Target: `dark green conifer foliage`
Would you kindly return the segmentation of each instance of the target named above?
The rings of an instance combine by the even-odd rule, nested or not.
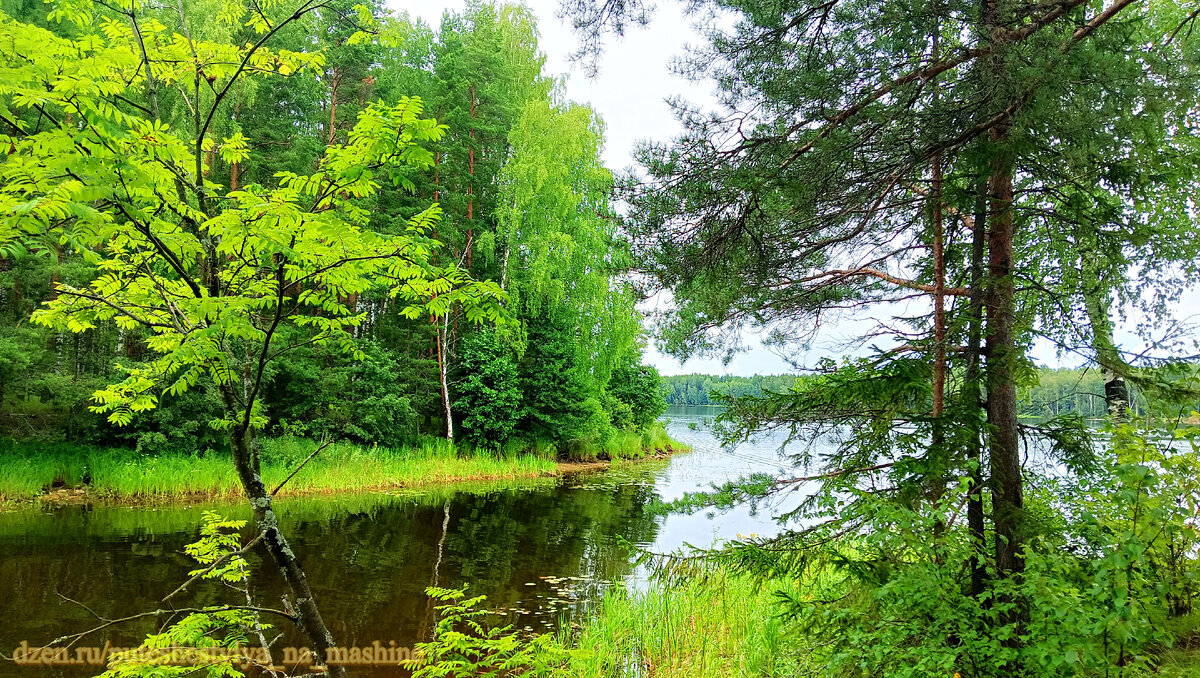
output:
[[[462,341],[460,352],[459,377],[453,384],[454,407],[461,417],[460,425],[463,436],[468,442],[481,447],[500,447],[509,441],[522,418],[523,406],[519,367],[513,348],[503,342],[498,332],[488,330],[476,333]]]
[[[573,327],[561,315],[548,314],[528,320],[527,347],[521,364],[521,386],[525,403],[523,426],[538,440],[548,441],[560,446],[560,453],[568,451],[571,443],[602,440],[608,437],[610,425],[599,401],[600,393],[597,385],[580,362],[576,348],[577,336]]]

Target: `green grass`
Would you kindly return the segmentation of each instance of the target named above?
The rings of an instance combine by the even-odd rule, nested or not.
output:
[[[201,457],[170,451],[149,455],[128,449],[57,443],[0,443],[0,501],[16,501],[36,497],[55,487],[86,487],[90,495],[120,500],[161,501],[190,498],[240,495],[241,489],[227,454],[211,452]],[[547,443],[528,445],[513,443],[498,451],[465,450],[441,438],[429,438],[402,448],[364,447],[347,443],[334,443],[322,451],[286,484],[281,494],[333,493],[338,491],[422,487],[464,481],[527,479],[555,474],[557,447]],[[269,490],[275,488],[318,447],[316,441],[288,436],[262,440],[262,477]],[[687,448],[670,440],[660,425],[642,434],[619,432],[602,449],[610,459],[636,459],[670,447],[676,451]]]
[[[639,459],[663,452],[677,452],[690,451],[690,447],[670,438],[661,422],[656,422],[650,428],[642,432],[616,430],[607,441],[584,440],[573,443],[566,450],[566,456],[573,461],[620,460],[628,460]],[[544,449],[544,443],[535,443],[533,447],[537,450]]]
[[[11,444],[0,444],[0,498],[15,499],[38,495],[46,487],[53,484],[77,485],[83,483],[88,457],[96,448],[63,444],[33,444],[16,447]]]
[[[1160,659],[1153,675],[1162,678],[1200,678],[1200,612],[1193,612],[1186,615],[1169,619],[1163,629],[1174,639],[1173,648],[1166,651]]]
[[[1167,653],[1159,666],[1157,675],[1163,678],[1200,678],[1200,650],[1176,650]]]
[[[731,678],[735,676],[792,676],[797,658],[789,649],[798,645],[786,621],[778,616],[776,606],[777,592],[799,593],[796,583],[786,580],[759,582],[747,577],[716,573],[672,585],[653,584],[647,591],[628,593],[620,589],[609,591],[594,617],[585,622],[579,636],[570,643],[585,652],[572,659],[567,674],[581,678],[606,678],[624,676],[643,678]]]
[[[228,456],[214,453],[199,457],[173,452],[147,455],[124,449],[58,444],[31,444],[0,447],[0,499],[17,500],[38,496],[54,486],[86,487],[92,495],[120,499],[165,500],[203,496],[239,495],[241,489]],[[430,439],[413,446],[395,449],[336,443],[327,447],[288,482],[280,494],[295,494],[426,486],[459,481],[521,479],[554,474],[556,465],[553,460],[531,455],[504,455],[481,452],[460,453],[453,445],[441,439]],[[318,445],[307,439],[285,437],[263,440],[262,477],[269,490],[279,485]]]
[[[803,582],[780,577],[757,579],[751,575],[736,575],[717,569],[676,577],[669,583],[654,582],[648,590],[629,593],[623,588],[609,590],[575,635],[565,630],[559,633],[558,642],[579,652],[567,660],[563,674],[576,678],[728,678],[751,676],[764,678],[833,675],[810,646],[815,639],[804,634],[798,621],[790,621],[779,605],[781,593],[794,600],[825,599],[839,588],[825,574],[809,575]],[[1200,678],[1200,636],[1194,630],[1198,615],[1174,619],[1168,632],[1175,637],[1174,648],[1153,659],[1150,670],[1130,669],[1119,675],[1164,678]]]

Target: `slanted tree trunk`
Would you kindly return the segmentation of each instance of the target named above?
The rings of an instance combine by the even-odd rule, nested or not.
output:
[[[1103,282],[1099,264],[1101,255],[1095,234],[1077,232],[1076,243],[1080,250],[1082,289],[1085,310],[1088,317],[1092,336],[1092,347],[1104,381],[1106,411],[1119,422],[1127,418],[1130,402],[1130,393],[1128,384],[1124,376],[1128,371],[1128,367],[1114,341],[1111,314],[1110,287]]]
[[[280,530],[272,505],[272,498],[255,468],[253,431],[236,426],[229,436],[234,465],[244,491],[252,506],[254,526],[263,536],[262,542],[289,587],[295,614],[295,624],[311,641],[314,654],[318,660],[328,666],[328,675],[334,678],[346,678],[344,666],[328,664],[330,648],[336,647],[336,643],[321,615],[314,596],[295,553]],[[232,403],[232,394],[226,386],[224,393],[228,408]]]

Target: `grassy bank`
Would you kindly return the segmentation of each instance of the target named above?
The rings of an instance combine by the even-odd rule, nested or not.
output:
[[[227,455],[215,453],[199,456],[171,452],[145,454],[126,449],[58,443],[7,443],[0,443],[0,501],[17,501],[37,497],[55,488],[85,488],[89,496],[119,500],[162,501],[239,495],[241,490]],[[343,491],[429,486],[454,482],[489,480],[510,480],[555,475],[559,468],[553,447],[514,448],[499,452],[464,450],[445,440],[432,438],[401,448],[366,447],[337,442],[324,449],[287,482],[280,494],[307,494]],[[282,437],[262,441],[262,475],[267,488],[275,488],[317,448],[318,443],[304,438]],[[678,450],[660,427],[643,434],[621,432],[586,458],[637,458],[668,449]]]
[[[655,584],[645,591],[628,593],[622,589],[610,590],[602,602],[596,616],[589,620],[572,644],[585,652],[571,660],[567,675],[580,678],[610,678],[620,676],[638,676],[642,678],[728,678],[732,676],[793,676],[797,665],[797,640],[787,621],[777,616],[778,593],[798,594],[796,583],[787,580],[757,581],[747,577],[716,573],[670,586]]]
[[[830,648],[800,625],[836,623],[836,614],[800,615],[781,599],[835,601],[836,586],[808,579],[803,582],[779,577],[760,579],[716,569],[671,583],[655,582],[645,591],[628,592],[621,587],[610,589],[576,634],[561,631],[557,640],[561,647],[574,649],[557,675],[569,678],[727,678],[734,676],[774,677],[861,675],[845,666],[855,666],[859,652],[865,660],[880,649],[876,646]],[[1121,676],[1125,678],[1200,678],[1200,632],[1195,629],[1195,615],[1174,619],[1171,640],[1146,646],[1152,652],[1120,671],[1094,663],[1042,674],[1061,676]],[[1090,627],[1067,629],[1085,642],[1099,641]],[[841,670],[829,668],[830,652],[843,653]],[[954,671],[922,673],[925,669],[903,675],[960,675]],[[1034,646],[1045,638],[1033,637],[1025,641]]]

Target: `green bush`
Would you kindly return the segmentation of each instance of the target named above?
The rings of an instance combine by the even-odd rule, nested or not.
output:
[[[522,399],[519,370],[511,347],[504,345],[496,331],[483,330],[465,339],[460,346],[460,378],[456,380],[452,390],[455,414],[460,418],[460,426],[463,438],[476,446],[498,449],[506,444],[515,431],[522,414]]]
[[[630,363],[614,369],[605,391],[612,397],[614,408],[609,410],[613,415],[613,425],[619,428],[630,430],[640,430],[648,428],[666,409],[667,404],[664,397],[661,379],[656,369],[652,366]],[[641,356],[633,356],[636,360]]]

